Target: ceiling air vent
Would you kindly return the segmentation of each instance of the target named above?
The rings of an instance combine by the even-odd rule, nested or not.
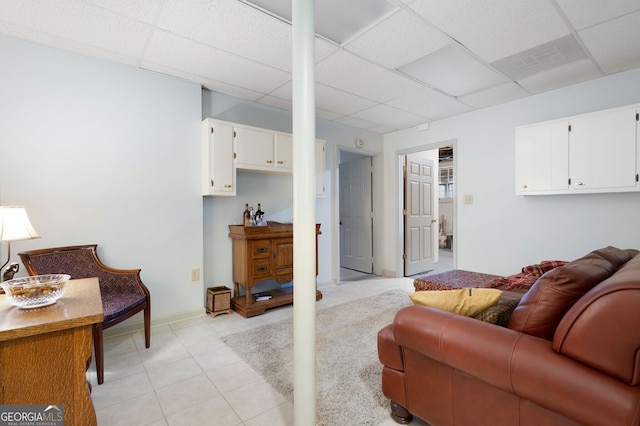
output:
[[[552,41],[491,63],[491,65],[506,76],[514,80],[519,80],[526,77],[588,57],[571,34],[569,35]]]

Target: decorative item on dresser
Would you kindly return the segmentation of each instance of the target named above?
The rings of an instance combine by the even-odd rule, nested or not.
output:
[[[270,221],[267,226],[257,226],[229,225],[229,236],[232,240],[234,293],[231,302],[231,308],[246,317],[263,314],[266,309],[293,303],[293,293],[292,288],[285,288],[270,290],[271,298],[264,300],[255,300],[251,293],[252,287],[257,283],[264,280],[275,279],[280,285],[293,281],[293,225],[289,223],[282,223]],[[317,254],[317,237],[320,233],[320,224],[316,224],[316,276],[318,271]],[[316,289],[316,301],[323,297],[321,292]],[[240,286],[244,287],[245,295],[240,295]]]

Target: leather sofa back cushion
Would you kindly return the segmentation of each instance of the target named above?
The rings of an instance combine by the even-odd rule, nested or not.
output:
[[[559,323],[553,339],[554,350],[620,379],[633,386],[640,385],[640,331],[637,326],[640,321],[640,255],[636,255],[613,275],[592,289],[573,305]]]
[[[619,265],[615,265],[596,252],[592,252],[582,258],[552,270],[540,277],[523,297],[509,319],[508,328],[551,341],[558,323],[571,306],[584,294],[599,283],[613,274]]]

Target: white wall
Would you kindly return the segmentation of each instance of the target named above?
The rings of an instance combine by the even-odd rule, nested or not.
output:
[[[33,226],[43,238],[12,243],[12,260],[18,261],[17,253],[23,250],[79,244],[98,243],[98,254],[106,264],[118,268],[142,268],[141,276],[151,293],[153,321],[161,322],[203,312],[203,282],[190,282],[191,268],[202,268],[202,198],[200,194],[200,136],[201,106],[199,85],[130,67],[63,52],[7,37],[0,36],[0,192],[1,205],[26,205]],[[122,326],[136,326],[143,320],[139,315],[125,322]]]
[[[457,208],[454,250],[457,268],[505,275],[519,272],[522,266],[547,259],[573,260],[591,250],[610,245],[625,248],[640,248],[640,193],[537,196],[515,196],[514,141],[514,127],[521,125],[632,104],[640,102],[640,70],[634,70],[519,100],[432,123],[429,130],[420,132],[415,128],[384,135],[385,231],[385,268],[391,273],[398,272],[397,243],[398,216],[395,209],[398,200],[396,155],[419,146],[433,146],[449,140],[455,142],[456,168],[456,202]],[[462,204],[463,195],[474,195],[474,204]]]
[[[203,207],[204,223],[204,281],[206,287],[223,285],[233,288],[232,273],[231,241],[228,235],[228,225],[241,223],[245,202],[255,207],[260,202],[268,220],[285,222],[293,219],[292,177],[240,171],[237,176],[237,197],[204,197]],[[318,258],[319,268],[318,283],[335,282],[338,266],[338,258],[335,254],[338,241],[337,206],[335,198],[339,149],[353,149],[357,138],[365,140],[367,153],[378,154],[382,152],[382,135],[324,120],[318,119],[316,123],[316,138],[326,140],[324,183],[326,188],[325,197],[316,199],[316,222],[321,224],[321,234],[318,239]],[[209,91],[202,90],[202,118],[211,118],[284,132],[292,133],[292,117],[291,112]],[[274,287],[274,282],[267,281],[256,286],[257,291]],[[379,158],[379,186],[382,187],[382,163]],[[382,210],[382,197],[378,210]]]

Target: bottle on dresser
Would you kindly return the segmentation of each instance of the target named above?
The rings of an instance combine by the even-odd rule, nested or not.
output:
[[[266,220],[264,218],[264,213],[261,208],[261,204],[259,202],[258,204],[258,209],[255,216],[256,217],[255,224],[257,226],[266,226],[267,224]]]
[[[245,205],[245,209],[243,213],[243,225],[246,226],[250,226],[250,215],[249,206],[247,202]]]

